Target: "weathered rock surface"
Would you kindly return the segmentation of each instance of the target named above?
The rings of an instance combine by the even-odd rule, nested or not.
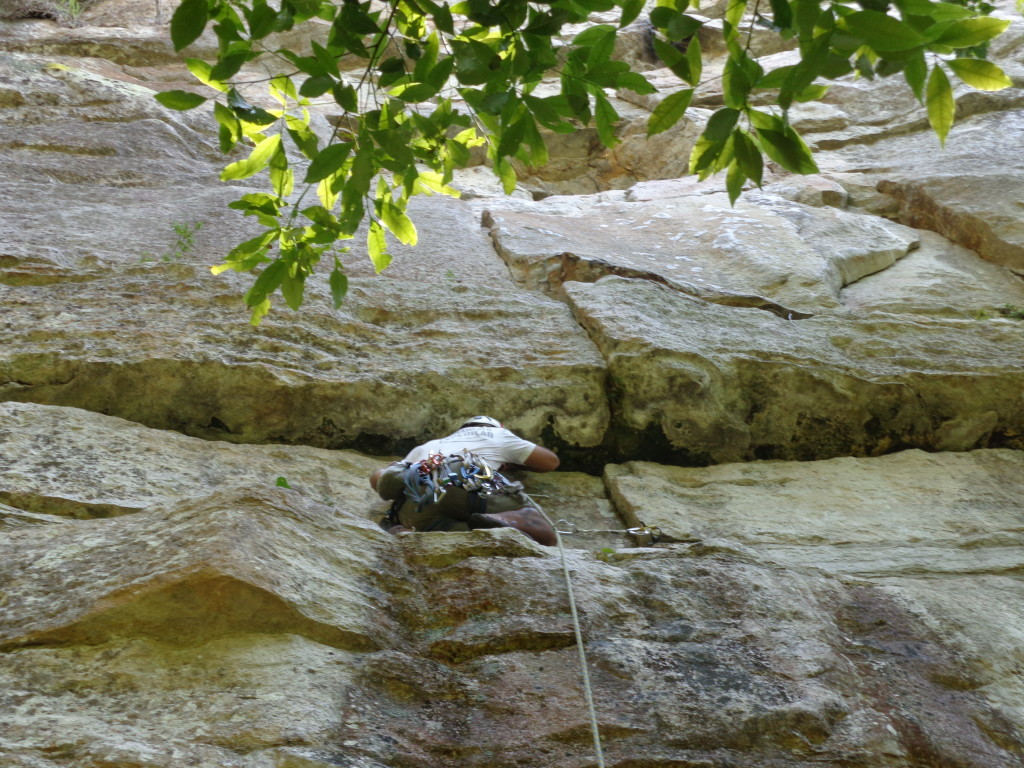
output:
[[[700,541],[693,550],[730,552],[799,569],[810,567],[869,579],[894,601],[948,634],[967,666],[949,672],[973,678],[972,689],[980,691],[1011,720],[1019,722],[1024,714],[1024,679],[995,648],[1020,648],[1023,615],[1019,575],[1023,562],[1024,452],[992,450],[956,454],[926,454],[916,450],[873,459],[842,458],[808,463],[759,462],[704,468],[677,468],[641,463],[607,467],[606,475],[613,497],[628,520],[659,526],[668,538]]]
[[[9,404],[0,451],[10,485],[37,489],[75,482],[75,472],[92,463],[96,496],[115,494],[153,502],[135,514],[17,528],[0,537],[1,757],[9,766],[249,766],[582,765],[593,760],[559,556],[510,530],[390,537],[348,506],[357,495],[343,489],[323,504],[314,468],[330,479],[355,456],[312,449],[226,446],[225,469],[245,453],[251,468],[226,486],[214,472],[190,475],[202,442],[181,436],[161,444],[163,433],[71,409]],[[671,468],[637,463],[608,470],[614,500],[670,536],[708,536],[702,544],[619,550],[600,559],[574,548],[567,555],[586,636],[598,719],[610,765],[925,765],[934,760],[978,768],[1012,768],[1019,760],[1021,714],[1014,710],[1014,644],[993,639],[1020,633],[1016,609],[985,614],[991,637],[951,628],[981,605],[933,605],[939,593],[911,567],[863,579],[834,556],[852,538],[878,544],[885,529],[881,514],[859,524],[827,507],[821,490],[894,500],[892,536],[911,534],[932,490],[949,514],[921,528],[940,533],[919,545],[960,550],[1010,548],[1014,515],[999,505],[1022,494],[1019,453],[992,450],[959,457],[912,453],[872,460],[726,466],[689,472],[728,492],[736,475],[741,494],[762,498],[781,486],[810,517],[808,535],[785,534],[789,507],[783,498],[753,515],[741,495],[700,494]],[[961,595],[988,590],[987,606],[1012,593],[1012,572],[958,567],[926,569],[957,577]],[[953,489],[968,494],[981,476],[1001,489],[958,525]],[[260,467],[276,471],[286,455],[300,484],[293,491],[258,483]],[[179,464],[193,487],[170,499],[168,463]],[[47,457],[69,475],[36,481],[26,471]],[[553,477],[546,490],[572,494],[587,486]],[[81,441],[54,452],[52,442],[64,433]],[[915,561],[867,547],[887,563]],[[691,510],[689,515],[665,515],[666,508]]]
[[[279,476],[309,499],[354,511],[367,509],[376,498],[366,479],[382,462],[350,451],[330,451],[306,446],[236,445],[206,441],[76,409],[9,402],[0,404],[0,471],[3,477],[0,501],[39,515],[86,519],[131,514],[157,504],[167,504],[190,497],[201,498],[232,488],[274,488]]]
[[[820,164],[824,172],[856,173],[896,201],[898,220],[909,225],[933,230],[958,244],[976,251],[985,259],[1010,267],[1020,274],[1024,269],[1024,231],[1020,212],[1021,156],[1016,150],[1023,124],[1020,109],[974,116],[953,127],[944,149],[939,150],[934,136],[922,131],[867,145],[854,145],[822,155]],[[856,203],[856,194],[851,191],[852,202]]]
[[[978,259],[976,254],[931,232],[920,231],[921,245],[893,266],[876,275],[868,276],[845,287],[840,295],[841,303],[859,314],[876,311],[920,315],[937,315],[984,320],[999,316],[999,311],[1007,306],[1024,307],[1024,281],[1017,279],[1009,268]]]
[[[212,279],[205,267],[221,259],[231,243],[245,238],[246,224],[224,209],[232,191],[214,187],[213,166],[206,166],[194,185],[195,164],[183,154],[172,161],[162,153],[166,142],[145,131],[130,142],[136,126],[189,131],[190,142],[205,140],[135,87],[116,87],[91,75],[73,76],[77,93],[98,82],[103,99],[79,98],[95,117],[108,108],[107,120],[77,117],[122,139],[116,142],[87,131],[70,131],[77,150],[58,153],[55,136],[68,133],[66,111],[31,110],[39,138],[23,138],[2,149],[4,176],[15,185],[0,255],[0,298],[7,309],[1,322],[10,341],[0,353],[0,387],[4,398],[84,407],[154,426],[242,442],[303,442],[322,446],[365,445],[388,450],[429,436],[471,412],[519,413],[507,419],[514,428],[537,438],[547,428],[567,444],[592,445],[601,441],[608,420],[602,392],[603,364],[562,304],[515,288],[489,243],[463,208],[426,199],[416,208],[424,235],[417,250],[395,249],[402,258],[385,280],[360,280],[374,272],[354,248],[353,287],[343,314],[329,313],[325,293],[312,289],[306,319],[272,318],[255,331],[244,324],[240,279]],[[29,93],[46,94],[52,77],[40,58],[23,57],[12,70],[29,72],[17,83]],[[446,413],[423,405],[426,392],[460,391]],[[146,169],[148,176],[126,180],[116,164]],[[451,253],[451,230],[463,230],[457,253]],[[26,119],[20,106],[6,116],[11,123]],[[190,173],[177,172],[176,162],[192,163]],[[124,184],[154,189],[119,190]],[[303,389],[305,406],[293,399]]]
[[[2,324],[12,340],[1,353],[0,378],[5,399],[70,405],[201,436],[241,442],[297,442],[329,447],[361,445],[383,449],[442,431],[473,412],[507,412],[511,427],[536,438],[549,425],[566,442],[592,446],[602,438],[608,417],[602,390],[603,364],[591,344],[572,324],[570,312],[559,302],[513,289],[465,285],[456,278],[426,285],[420,281],[354,279],[344,310],[333,314],[322,291],[313,290],[302,319],[279,315],[253,331],[236,310],[239,282],[214,283],[201,267],[154,264],[107,272],[90,281],[0,288],[0,296],[9,309]]]
[[[631,190],[634,199],[605,200],[600,196],[549,199],[527,208],[517,205],[507,212],[499,207],[486,217],[497,248],[515,276],[527,285],[554,292],[566,281],[591,281],[608,274],[648,278],[714,302],[741,306],[778,305],[779,313],[811,313],[838,306],[838,293],[842,286],[890,266],[920,243],[915,231],[880,219],[829,208],[810,207],[766,193],[749,193],[731,207],[725,193],[693,194],[650,200],[636,200],[644,192]]]
[[[221,186],[215,124],[203,112],[173,113],[152,101],[153,90],[195,87],[167,40],[173,0],[84,0],[78,28],[38,19],[0,25],[0,455],[0,765],[4,768],[577,768],[595,764],[560,556],[511,530],[390,537],[376,525],[384,505],[367,487],[367,474],[420,439],[446,431],[471,413],[493,413],[525,436],[559,448],[564,467],[592,470],[522,478],[564,534],[608,766],[619,768],[1018,768],[1024,760],[1022,551],[1024,425],[1024,325],[999,309],[1024,306],[1020,233],[1021,89],[960,95],[960,120],[941,153],[920,109],[897,80],[840,80],[820,104],[795,107],[791,117],[817,149],[821,175],[798,179],[768,167],[764,188],[729,207],[720,180],[679,179],[700,126],[721,102],[720,61],[710,60],[689,121],[646,141],[646,115],[678,83],[656,69],[641,16],[614,55],[648,68],[659,95],[618,94],[620,146],[605,151],[589,128],[552,142],[553,162],[506,201],[477,168],[456,182],[471,200],[422,199],[413,210],[421,243],[376,277],[358,237],[345,259],[353,287],[341,312],[331,312],[323,286],[312,285],[300,316],[280,308],[254,330],[240,301],[247,280],[207,272],[251,229],[224,205],[247,188]],[[991,53],[1017,82],[1023,76],[1019,20]],[[766,70],[793,62],[770,31],[754,28],[753,47]],[[665,536],[646,548],[622,530],[644,522]],[[324,28],[280,41],[304,49]],[[207,33],[188,52],[207,56],[216,40]],[[23,15],[30,3],[14,0],[0,17]]]
[[[795,321],[761,310],[717,306],[649,281],[610,276],[591,284],[569,282],[564,288],[578,319],[588,329],[606,358],[616,395],[613,427],[632,452],[673,450],[683,463],[716,463],[760,458],[807,459],[843,455],[873,455],[904,447],[957,450],[996,445],[1024,448],[1024,339],[1016,320],[985,321],[916,317],[912,322],[883,312],[856,318],[830,313]]]

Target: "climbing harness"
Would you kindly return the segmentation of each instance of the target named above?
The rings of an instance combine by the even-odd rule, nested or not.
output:
[[[558,534],[565,534],[570,535],[596,533],[617,533],[633,535],[637,540],[637,544],[642,547],[658,542],[663,535],[661,529],[655,526],[648,526],[641,522],[640,526],[623,529],[580,529],[576,524],[564,519],[559,519],[555,527]]]
[[[424,460],[414,463],[407,468],[404,475],[406,497],[416,502],[421,509],[426,503],[438,503],[451,488],[458,487],[469,493],[478,493],[484,496],[505,492],[514,492],[512,483],[498,473],[494,472],[484,459],[468,451],[457,454],[444,455],[432,453]]]
[[[466,493],[451,503],[437,508],[440,515],[468,522],[471,528],[488,527],[507,527],[508,524],[486,517],[488,498],[494,496],[513,496],[523,491],[522,483],[509,480],[491,468],[483,458],[469,451],[447,455],[432,453],[425,459],[405,466],[401,476],[405,489],[395,500],[381,525],[388,528],[401,524],[401,511],[406,500],[411,500],[415,505],[416,514],[422,513],[426,507],[440,504],[451,490],[458,488]]]

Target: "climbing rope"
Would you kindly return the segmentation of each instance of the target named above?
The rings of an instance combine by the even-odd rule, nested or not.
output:
[[[563,572],[580,664],[585,700],[588,709],[592,736],[598,768],[605,768],[600,733],[599,729],[582,634],[570,573],[561,534],[556,525],[552,524],[550,518],[539,505],[535,505],[552,526],[555,531]]]

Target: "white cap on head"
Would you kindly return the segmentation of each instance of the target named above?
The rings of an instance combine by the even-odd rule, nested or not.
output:
[[[503,425],[497,420],[487,416],[476,416],[466,420],[463,425],[484,425],[502,429]]]

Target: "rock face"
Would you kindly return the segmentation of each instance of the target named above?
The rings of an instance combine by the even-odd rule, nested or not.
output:
[[[1017,768],[1024,763],[1024,536],[1024,292],[1019,189],[1022,89],[960,95],[960,119],[941,153],[922,110],[896,81],[840,80],[821,103],[794,107],[792,119],[816,149],[821,175],[799,179],[776,171],[730,207],[720,180],[679,179],[699,128],[723,98],[715,77],[698,89],[689,121],[647,143],[647,114],[677,84],[651,57],[643,17],[632,25],[615,54],[645,70],[661,91],[642,98],[620,93],[622,145],[606,152],[589,130],[554,138],[548,169],[526,169],[516,196],[504,199],[479,167],[455,180],[465,199],[424,198],[412,210],[421,240],[378,277],[357,240],[345,258],[351,293],[338,313],[313,281],[300,314],[279,307],[257,329],[247,325],[240,277],[208,273],[251,229],[224,205],[247,187],[216,182],[222,160],[209,114],[163,110],[153,91],[191,86],[166,29],[175,2],[95,0],[71,20],[61,2],[4,3],[0,25],[0,452],[0,766],[16,768],[578,768],[596,764],[564,570],[570,573],[606,764],[618,768]],[[377,467],[476,413],[493,414],[525,437],[558,449],[564,471],[521,479],[562,531],[565,558],[511,530],[389,536],[377,524],[386,507],[365,481]],[[1019,82],[1023,25],[1017,17],[991,54]],[[792,63],[792,53],[755,25],[751,44],[766,70]],[[202,37],[189,55],[206,56],[215,39]]]
[[[565,288],[578,319],[593,335],[609,363],[620,441],[634,440],[635,453],[662,439],[688,463],[714,463],[762,458],[806,459],[842,455],[873,455],[912,445],[938,450],[965,450],[994,443],[1024,448],[1024,400],[1021,396],[1024,356],[1005,352],[1022,348],[1021,328],[1014,320],[986,322],[919,317],[911,324],[901,317],[883,313],[858,319],[830,313],[796,321],[757,309],[719,307],[651,282],[608,276],[595,283],[568,283]]]
[[[51,510],[36,523],[6,529],[0,544],[0,632],[4,764],[46,766],[581,765],[593,760],[560,557],[511,530],[390,537],[367,519],[366,492],[349,481],[374,462],[354,454],[299,447],[219,446],[68,408],[7,403],[0,414],[0,452],[8,500]],[[605,482],[625,520],[660,526],[664,542],[653,548],[566,552],[588,646],[597,717],[609,764],[784,765],[956,765],[1005,768],[1020,764],[1021,679],[1013,669],[1023,621],[1014,571],[1021,567],[1020,519],[1024,474],[1019,451],[981,451],[970,454],[903,453],[880,458],[676,468],[640,463],[608,467]],[[570,497],[580,485],[555,477],[544,490]],[[106,518],[113,500],[133,513]],[[278,472],[286,472],[293,489],[273,487]],[[974,490],[988,486],[998,492],[978,499]]]

